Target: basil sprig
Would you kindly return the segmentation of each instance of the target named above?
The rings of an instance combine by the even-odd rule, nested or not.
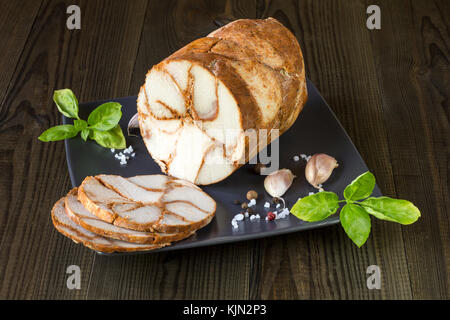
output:
[[[85,142],[89,138],[96,141],[100,145],[106,148],[123,149],[126,147],[126,141],[119,123],[122,116],[121,105],[116,102],[108,102],[101,105],[94,109],[89,116],[87,121],[80,119],[78,114],[79,108],[77,99],[73,92],[69,89],[63,89],[54,91],[53,99],[59,111],[67,117],[74,119],[73,125],[61,125],[49,128],[40,135],[38,139],[44,142],[64,140],[74,137],[81,132],[80,136]]]
[[[375,187],[375,178],[372,173],[366,172],[359,176],[346,187],[344,191],[344,200],[339,200],[338,196],[332,192],[321,192],[299,199],[291,209],[291,213],[300,219],[309,222],[320,221],[325,219],[339,210],[339,203],[346,202],[340,213],[340,221],[344,230],[351,240],[359,247],[365,243],[370,233],[371,227],[370,215],[379,219],[399,223],[405,225],[411,224],[418,220],[420,213],[419,209],[410,202],[406,200],[395,199],[387,197],[370,197]]]

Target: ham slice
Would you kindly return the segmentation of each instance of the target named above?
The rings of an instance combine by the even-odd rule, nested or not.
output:
[[[216,205],[215,201],[195,185],[190,182],[162,175],[145,175],[128,178],[112,175],[99,175],[95,177],[87,177],[79,188],[72,189],[66,197],[56,202],[51,213],[53,224],[58,231],[75,242],[100,252],[121,252],[153,250],[167,246],[173,242],[182,240],[192,235],[200,228],[209,223],[214,216]]]
[[[171,243],[149,244],[141,244],[112,239],[100,236],[97,234],[85,229],[70,219],[65,210],[65,199],[63,198],[55,203],[51,213],[53,223],[56,229],[61,233],[72,240],[77,243],[81,243],[85,246],[97,251],[106,253],[119,252],[146,251],[161,248],[170,244]]]
[[[221,181],[254,156],[266,146],[292,126],[302,109],[307,99],[305,71],[302,53],[297,40],[291,32],[275,19],[269,18],[264,20],[237,20],[213,32],[206,37],[193,41],[156,65],[149,71],[139,93],[137,102],[140,131],[148,151],[164,173],[200,185],[206,185]],[[258,135],[254,141],[250,134],[265,130],[268,139],[261,139]]]
[[[214,215],[216,208],[216,202],[199,188],[191,183],[171,177],[156,175],[140,176],[129,178],[111,175],[100,175],[95,177],[87,177],[78,189],[78,200],[88,212],[92,213],[97,219],[114,226],[139,231],[155,233],[187,233],[197,230],[210,222]]]
[[[73,188],[68,194],[65,199],[65,207],[67,215],[77,224],[86,229],[96,234],[110,238],[136,243],[151,244],[157,244],[178,241],[188,237],[194,232],[174,233],[144,232],[126,229],[104,221],[98,218],[90,212],[78,201],[77,194],[77,188]]]

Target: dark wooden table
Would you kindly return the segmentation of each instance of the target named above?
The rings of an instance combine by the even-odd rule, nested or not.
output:
[[[450,4],[447,0],[303,1],[146,1],[54,1],[36,0],[20,1],[0,0],[0,299],[342,299],[449,299],[450,238],[449,219],[449,127],[450,48],[449,26]],[[244,17],[257,18],[270,16],[277,18],[295,33],[302,47],[309,77],[316,85],[341,121],[374,174],[384,194],[413,201],[421,209],[422,217],[416,224],[404,227],[388,222],[374,221],[370,238],[360,250],[348,239],[340,226],[247,242],[166,253],[121,257],[101,256],[62,237],[51,225],[50,210],[54,202],[65,194],[70,187],[63,143],[40,143],[37,138],[42,131],[61,122],[52,100],[54,89],[71,87],[82,102],[137,94],[148,68],[175,50],[216,28],[215,22]],[[375,3],[381,7],[381,30],[366,29],[366,7]],[[75,3],[81,7],[81,30],[68,31],[66,7]],[[372,264],[380,266],[382,283],[381,290],[368,290],[366,268]],[[68,265],[78,265],[81,269],[81,290],[69,290],[66,286]]]

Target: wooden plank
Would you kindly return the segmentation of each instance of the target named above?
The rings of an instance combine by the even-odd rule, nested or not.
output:
[[[447,1],[378,1],[382,11],[382,29],[370,31],[365,27],[368,2],[312,1],[200,1],[69,1],[62,1],[25,2],[20,7],[13,1],[5,2],[0,13],[0,32],[5,58],[0,63],[0,177],[0,231],[0,298],[96,299],[361,299],[448,298],[450,253],[449,244],[447,140],[448,136],[449,31],[445,13],[450,11]],[[409,199],[419,206],[424,215],[418,224],[402,227],[392,223],[373,220],[372,233],[366,245],[360,249],[353,245],[340,226],[234,244],[155,254],[117,257],[99,256],[59,235],[51,225],[49,211],[54,202],[68,191],[70,186],[62,143],[41,144],[36,138],[44,129],[61,122],[51,99],[54,89],[71,87],[81,102],[136,94],[149,67],[183,45],[214,30],[217,22],[244,17],[254,18],[269,16],[277,18],[295,33],[302,46],[308,75],[317,86],[348,132],[386,195]],[[82,30],[70,31],[66,28],[66,7],[71,4],[79,4],[82,12]],[[368,290],[366,286],[366,268],[371,264],[380,265],[382,274],[382,290]],[[81,266],[81,290],[68,290],[66,268],[73,264]],[[24,25],[10,23],[19,20]]]
[[[67,86],[73,89],[80,101],[125,95],[128,91],[133,63],[135,59],[147,1],[134,1],[129,3],[114,1],[78,1],[82,14],[82,30],[70,31],[66,28],[66,9],[73,1],[59,2],[46,1],[42,5],[13,77],[2,106],[5,120],[0,129],[2,142],[0,151],[3,174],[0,179],[3,212],[8,212],[1,217],[0,269],[0,297],[15,298],[81,298],[87,296],[95,254],[63,237],[54,230],[50,220],[50,210],[54,202],[70,189],[70,185],[62,142],[45,144],[38,141],[37,136],[47,128],[60,122],[60,116],[52,101],[53,90]],[[73,264],[80,266],[82,274],[81,290],[68,290],[66,286],[66,267]]]
[[[382,9],[383,21],[381,30],[371,34],[373,45],[373,56],[379,69],[384,71],[377,74],[383,98],[382,113],[388,136],[388,145],[391,152],[391,160],[397,197],[410,199],[421,209],[422,217],[418,223],[402,228],[410,276],[413,298],[422,299],[440,299],[448,297],[450,251],[448,175],[448,139],[450,135],[448,117],[448,89],[450,81],[450,56],[449,49],[450,41],[447,16],[445,12],[450,12],[448,2],[437,3],[414,1],[399,1],[394,4],[390,1],[383,1],[379,3]]]
[[[0,0],[0,7],[0,38],[0,51],[2,54],[2,59],[0,59],[0,90],[0,101],[3,101],[6,92],[25,44],[32,26],[34,22],[42,1],[30,0],[22,1],[20,6],[13,1],[5,0]]]

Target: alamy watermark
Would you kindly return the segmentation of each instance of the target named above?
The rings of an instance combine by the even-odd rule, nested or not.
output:
[[[371,5],[367,7],[366,13],[370,16],[367,18],[366,25],[369,30],[380,29],[381,29],[381,11],[379,6],[377,5]]]
[[[69,290],[77,289],[77,290],[81,289],[81,270],[79,266],[75,265],[71,265],[67,267],[66,272],[69,276],[66,281],[66,285]]]
[[[376,289],[381,289],[381,270],[379,266],[375,265],[371,265],[367,267],[366,272],[366,273],[371,275],[368,278],[366,283],[369,290]]]
[[[67,18],[66,22],[66,25],[69,30],[81,29],[81,10],[79,6],[75,5],[69,5],[71,6],[67,7],[66,13],[71,15]]]

